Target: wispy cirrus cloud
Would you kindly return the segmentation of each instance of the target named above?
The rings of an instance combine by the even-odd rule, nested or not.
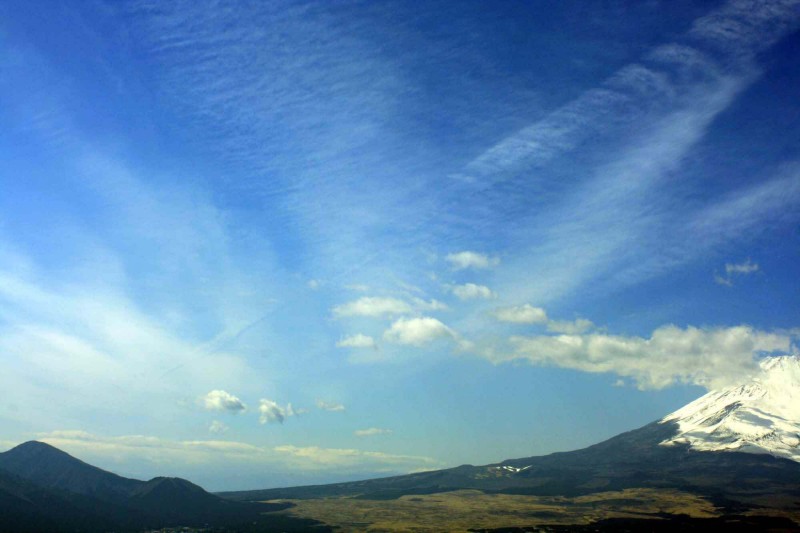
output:
[[[464,225],[474,225],[477,217],[488,233],[507,235],[518,253],[504,262],[507,268],[497,285],[497,291],[546,304],[570,295],[605,271],[612,282],[603,283],[603,290],[612,290],[680,266],[713,250],[719,241],[711,231],[689,243],[679,240],[659,250],[649,244],[670,234],[675,220],[690,220],[703,210],[687,213],[680,199],[693,185],[687,182],[671,188],[663,187],[663,178],[682,169],[682,161],[706,136],[709,126],[761,75],[753,54],[778,41],[800,22],[795,2],[780,2],[774,6],[734,1],[698,21],[692,31],[673,42],[657,46],[637,63],[623,67],[602,83],[544,118],[501,141],[474,159],[464,170],[474,194],[485,199]],[[543,168],[574,175],[577,169],[588,178],[576,180],[570,188],[561,190],[558,184],[542,182]],[[579,147],[586,152],[602,145],[608,150],[587,168],[567,162],[565,158]],[[528,214],[514,221],[519,233],[501,226],[515,201],[520,203],[517,209]],[[765,216],[746,217],[733,224],[754,227],[765,222]],[[559,203],[535,202],[553,190],[559,191]],[[797,198],[793,194],[768,206],[797,205]],[[728,28],[726,48],[712,44]],[[741,190],[742,198],[756,191]],[[628,124],[650,124],[630,129]],[[756,36],[763,32],[770,34],[760,40]],[[633,268],[639,271],[634,277],[628,275]],[[649,270],[636,266],[647,263]]]
[[[288,468],[304,471],[341,471],[406,472],[420,468],[437,466],[442,464],[430,457],[393,454],[348,448],[328,448],[317,446],[280,445],[276,446],[257,446],[243,442],[227,440],[174,440],[142,435],[104,436],[78,430],[58,430],[37,435],[38,439],[68,452],[80,458],[103,465],[144,463],[149,467],[144,477],[164,474],[163,467],[172,464],[171,471],[201,462],[209,465],[230,466],[268,467],[276,473]]]
[[[227,432],[230,428],[224,423],[218,420],[213,420],[209,425],[208,429],[210,433],[215,434],[221,434]]]
[[[671,230],[677,238],[660,243],[659,248],[645,248],[641,262],[622,269],[615,274],[615,281],[624,285],[634,283],[684,265],[734,242],[748,243],[766,231],[800,217],[800,163],[792,162],[772,173],[762,182],[740,188],[723,195],[707,205],[685,215],[675,228]]]
[[[800,24],[796,0],[784,0],[772,3],[755,4],[746,0],[733,0],[694,22],[690,31],[676,42],[656,47],[642,64],[627,65],[615,73],[598,88],[590,90],[538,122],[521,130],[501,141],[473,160],[465,169],[465,174],[478,177],[479,181],[505,179],[522,169],[541,166],[580,145],[585,139],[628,124],[651,112],[654,106],[663,109],[663,102],[675,103],[691,93],[711,90],[725,69],[723,62],[748,70],[753,54],[773,45]],[[673,69],[684,75],[691,73],[693,81],[685,81],[683,76],[675,77]]]
[[[199,402],[207,408],[239,413],[245,405],[236,397],[218,389],[220,381],[247,393],[254,391],[246,350],[236,346],[247,335],[256,334],[265,310],[263,294],[271,292],[262,281],[253,280],[237,255],[253,241],[236,250],[229,244],[229,226],[202,187],[178,185],[166,178],[156,187],[144,179],[136,167],[85,147],[62,155],[75,200],[94,206],[89,224],[63,223],[45,217],[36,220],[43,238],[60,240],[69,251],[60,259],[57,273],[50,258],[7,232],[0,231],[0,247],[15,253],[0,254],[0,310],[3,352],[9,355],[3,379],[6,390],[37,398],[42,390],[68,398],[56,406],[32,405],[25,415],[53,421],[77,410],[96,407],[99,423],[112,427],[127,416],[145,409],[156,420],[173,417],[202,394],[213,393]],[[251,266],[261,263],[270,253],[255,252],[250,255]],[[36,381],[22,377],[37,374]],[[91,382],[92,395],[85,394]]]
[[[363,429],[354,431],[354,435],[358,437],[367,437],[383,435],[388,435],[393,433],[393,431],[389,429],[370,427],[372,428]]]
[[[741,263],[725,263],[725,277],[715,272],[714,277],[714,281],[718,284],[728,286],[733,286],[733,278],[737,276],[748,275],[759,271],[760,268],[758,263],[753,263],[749,258]]]
[[[316,404],[318,408],[326,411],[337,412],[342,412],[346,410],[345,406],[342,403],[321,400],[317,400]]]

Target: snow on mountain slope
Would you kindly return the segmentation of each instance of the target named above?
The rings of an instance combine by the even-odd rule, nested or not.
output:
[[[761,371],[752,381],[743,385],[710,392],[662,419],[661,423],[676,422],[680,430],[675,436],[660,443],[666,445],[686,443],[696,450],[713,451],[735,451],[755,453],[766,453],[800,462],[800,355],[764,358],[760,363]]]

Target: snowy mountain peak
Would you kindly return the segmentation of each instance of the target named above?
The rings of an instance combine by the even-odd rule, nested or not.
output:
[[[760,364],[760,371],[748,384],[712,391],[662,419],[660,423],[675,422],[679,429],[675,436],[662,442],[661,445],[688,444],[694,449],[708,451],[735,451],[755,453],[767,453],[800,462],[800,355],[764,358]]]

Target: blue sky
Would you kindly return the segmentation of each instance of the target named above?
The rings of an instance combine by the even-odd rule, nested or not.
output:
[[[800,3],[793,1],[664,2],[284,2],[12,2],[0,6],[0,380],[0,442],[6,448],[28,439],[43,439],[100,466],[134,477],[180,474],[216,491],[334,481],[521,457],[577,448],[658,419],[711,388],[743,380],[765,353],[796,353],[798,332],[800,215]]]

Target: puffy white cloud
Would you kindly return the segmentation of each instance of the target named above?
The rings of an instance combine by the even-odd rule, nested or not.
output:
[[[792,338],[787,334],[759,331],[747,326],[708,329],[692,327],[682,328],[669,325],[656,329],[649,338],[618,336],[602,334],[513,337],[509,340],[515,348],[511,354],[487,353],[487,357],[497,362],[519,360],[541,365],[550,365],[590,372],[612,372],[632,379],[640,389],[659,389],[678,383],[696,384],[708,388],[722,387],[742,380],[757,369],[756,358],[761,353],[790,351]]]
[[[316,404],[318,408],[323,410],[335,412],[341,412],[346,410],[345,405],[335,402],[330,402],[322,400],[317,400]]]
[[[492,313],[497,320],[504,322],[523,324],[545,324],[548,331],[567,334],[581,334],[595,327],[590,320],[579,318],[573,321],[562,321],[549,319],[545,310],[539,307],[534,307],[529,304],[524,305],[498,308]]]
[[[202,398],[202,403],[206,409],[216,411],[226,411],[235,413],[243,411],[246,409],[246,405],[237,397],[223,390],[212,390]]]
[[[547,322],[547,330],[553,332],[573,335],[583,333],[595,327],[594,323],[587,319],[579,318],[573,321],[561,321],[551,320]]]
[[[209,432],[214,434],[218,434],[227,432],[229,428],[227,425],[220,421],[214,419],[209,426]]]
[[[334,315],[338,317],[353,316],[361,316],[376,317],[388,315],[396,315],[409,313],[413,310],[410,304],[403,300],[389,297],[363,297],[356,300],[334,307],[332,311]]]
[[[525,305],[499,308],[492,313],[498,321],[523,324],[539,324],[547,322],[548,318],[544,309],[538,307],[534,307],[529,304],[523,304]]]
[[[476,269],[486,269],[494,267],[500,263],[500,259],[496,257],[492,257],[472,251],[463,251],[461,252],[448,254],[445,259],[449,262],[454,270],[459,270],[471,268]]]
[[[451,291],[461,300],[476,299],[480,298],[485,299],[490,299],[496,297],[495,293],[492,290],[485,286],[472,283],[467,283],[462,285],[458,285],[451,287]]]
[[[336,343],[336,347],[353,348],[376,348],[377,346],[375,340],[370,336],[359,333],[357,334],[345,337]]]
[[[259,414],[259,422],[262,424],[277,422],[282,424],[287,417],[299,415],[307,412],[307,409],[294,409],[290,403],[283,407],[278,404],[274,401],[266,399],[260,399],[258,410]]]
[[[358,437],[367,437],[372,436],[392,434],[394,432],[389,429],[371,427],[373,428],[358,430],[354,431],[354,435]]]
[[[421,346],[437,339],[445,337],[455,338],[456,336],[453,331],[439,320],[431,317],[419,317],[417,318],[401,318],[394,322],[389,329],[384,332],[383,337],[386,341],[398,344],[417,346]]]

